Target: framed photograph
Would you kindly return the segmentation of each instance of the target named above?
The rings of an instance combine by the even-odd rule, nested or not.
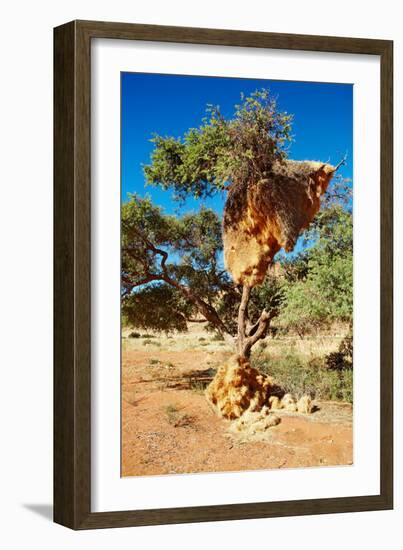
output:
[[[392,102],[393,42],[380,40],[81,21],[72,21],[54,30],[54,521],[74,529],[82,529],[391,509],[393,505],[392,230],[393,191]]]

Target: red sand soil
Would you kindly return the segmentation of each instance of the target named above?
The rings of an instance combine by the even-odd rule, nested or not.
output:
[[[243,441],[228,433],[229,422],[217,416],[210,408],[202,392],[202,386],[213,376],[208,366],[212,356],[202,351],[124,351],[122,369],[122,476],[138,476],[180,473],[230,471],[340,465],[351,465],[353,459],[352,436],[352,408],[349,404],[330,402],[317,402],[317,411],[310,415],[282,414],[280,425],[268,429],[266,441]]]

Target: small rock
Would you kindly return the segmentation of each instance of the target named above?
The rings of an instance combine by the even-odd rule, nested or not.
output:
[[[311,396],[305,395],[301,397],[297,403],[297,410],[299,413],[306,414],[310,414],[312,411],[312,401],[310,397]]]
[[[297,412],[297,406],[296,402],[294,398],[290,393],[284,395],[281,401],[282,408],[290,412]]]
[[[240,434],[245,440],[258,438],[260,439],[266,431],[280,423],[281,419],[279,417],[269,413],[268,407],[263,407],[260,412],[248,410],[239,418],[235,421],[234,420],[229,428],[229,432]]]
[[[281,409],[281,403],[279,397],[275,396],[271,396],[269,399],[269,406],[271,410],[276,410]]]

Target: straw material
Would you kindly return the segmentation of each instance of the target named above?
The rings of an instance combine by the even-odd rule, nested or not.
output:
[[[300,234],[307,228],[320,208],[320,197],[325,192],[336,169],[331,165],[313,161],[295,161],[289,160],[274,164],[268,177],[255,183],[234,183],[230,188],[225,206],[223,224],[225,265],[236,283],[250,286],[254,286],[263,282],[268,268],[275,254],[282,248],[287,252],[292,251]]]

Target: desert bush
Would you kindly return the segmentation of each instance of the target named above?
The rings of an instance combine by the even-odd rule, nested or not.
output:
[[[327,355],[325,359],[325,364],[328,369],[333,370],[343,370],[347,368],[351,368],[351,365],[346,363],[345,357],[344,356],[342,352],[336,351],[337,352],[332,352]]]
[[[200,395],[203,395],[205,390],[207,386],[210,382],[209,380],[207,381],[195,379],[190,379],[189,384],[192,391]]]
[[[195,423],[195,418],[190,415],[181,412],[179,408],[175,405],[169,404],[165,409],[167,417],[168,422],[175,427],[190,427]]]
[[[280,315],[280,323],[289,330],[293,330],[299,334],[301,338],[313,331],[325,328],[335,321],[352,322],[353,300],[353,229],[352,213],[339,205],[334,205],[321,211],[314,221],[310,229],[305,236],[306,242],[311,244],[296,259],[286,260],[284,266],[287,282],[283,287],[284,305]]]
[[[292,393],[297,399],[304,395],[309,395],[312,399],[346,401],[352,403],[353,399],[353,377],[352,370],[331,370],[326,367],[325,358],[314,358],[309,360],[293,351],[291,351],[280,357],[273,357],[268,354],[257,353],[252,359],[252,365],[260,371],[273,377],[275,382],[284,393]]]
[[[338,351],[330,353],[325,357],[325,363],[327,368],[331,370],[348,370],[353,368],[353,342],[352,335],[348,334],[341,342]]]
[[[193,372],[188,375],[189,387],[190,390],[198,394],[204,394],[205,389],[210,383],[216,374],[217,372],[217,368],[210,366],[204,371],[197,371]],[[206,364],[211,365],[211,361]]]
[[[339,351],[343,353],[348,358],[352,361],[353,357],[353,338],[351,333],[349,333],[342,341],[340,345]]]
[[[179,414],[179,410],[176,405],[175,405],[170,404],[165,407],[165,411],[168,421],[170,424],[174,424]]]
[[[140,338],[141,336],[142,335],[138,332],[132,331],[134,332],[132,332],[127,336],[130,338]]]
[[[161,347],[161,342],[157,341],[153,341],[154,336],[143,336],[143,340],[142,344],[145,346],[150,345],[152,345],[156,347]]]

